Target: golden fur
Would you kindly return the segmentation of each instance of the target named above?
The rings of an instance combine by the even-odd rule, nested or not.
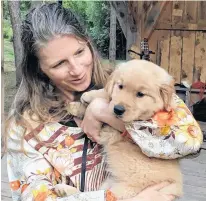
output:
[[[158,66],[150,62],[141,60],[133,60],[120,65],[113,73],[110,77],[108,82],[105,88],[106,92],[103,90],[87,92],[82,96],[81,101],[84,103],[89,103],[94,97],[103,97],[110,100],[110,108],[113,112],[116,105],[121,105],[126,111],[121,115],[117,115],[117,117],[122,119],[125,123],[136,120],[147,120],[156,112],[162,109],[169,110],[173,107],[175,107],[172,102],[172,93],[174,93],[173,80],[171,76],[164,70]],[[103,145],[107,157],[108,169],[111,173],[111,177],[106,180],[102,186],[102,189],[106,189],[110,188],[112,192],[116,195],[118,199],[123,199],[132,197],[136,195],[145,188],[151,185],[164,181],[168,181],[172,183],[160,191],[174,195],[178,197],[182,195],[182,177],[179,166],[178,160],[165,160],[148,157],[142,153],[139,147],[121,136],[119,132],[108,126],[102,128],[100,133],[101,139],[99,143]]]

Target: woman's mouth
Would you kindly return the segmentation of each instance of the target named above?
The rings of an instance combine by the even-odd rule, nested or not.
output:
[[[80,84],[84,82],[86,77],[86,75],[83,76],[83,77],[75,79],[70,81],[70,83],[75,84]]]

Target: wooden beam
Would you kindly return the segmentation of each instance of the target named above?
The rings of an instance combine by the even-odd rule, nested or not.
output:
[[[125,36],[127,43],[127,53],[126,58],[129,59],[130,59],[128,52],[128,50],[135,41],[136,40],[137,32],[137,27],[136,22],[129,9],[128,8],[128,3],[130,2],[124,1],[111,1],[111,6],[113,6],[115,10],[117,19],[118,19],[120,25]]]
[[[155,28],[155,30],[181,30],[190,31],[188,30],[195,31],[205,31],[206,29],[206,22],[200,23],[195,24],[197,23],[172,23],[160,22]]]
[[[131,32],[136,32],[137,30],[136,22],[132,15],[129,13],[128,6],[128,2],[124,1],[111,1],[111,4],[114,8],[116,12],[116,15],[121,27],[123,32],[126,38],[127,28],[127,24],[129,24],[129,28]]]
[[[146,19],[144,25],[144,31],[143,36],[144,38],[148,38],[149,39],[151,35],[154,30],[160,16],[162,12],[164,7],[165,7],[168,2],[169,1],[154,1],[153,4],[153,6],[148,13],[146,17]]]

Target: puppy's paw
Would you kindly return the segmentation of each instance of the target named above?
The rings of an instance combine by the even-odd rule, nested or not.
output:
[[[58,196],[60,197],[64,197],[72,195],[80,192],[77,188],[64,184],[59,184],[55,185],[54,189]]]
[[[69,103],[67,107],[67,111],[72,115],[81,119],[82,119],[85,113],[86,107],[80,102],[73,102]]]
[[[80,99],[81,103],[87,106],[90,102],[91,103],[94,98],[91,93],[92,92],[87,92],[83,93]]]

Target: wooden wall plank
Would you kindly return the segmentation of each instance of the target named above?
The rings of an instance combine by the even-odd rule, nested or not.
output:
[[[205,21],[206,17],[206,11],[205,13],[206,9],[206,1],[198,1],[198,21]]]
[[[197,22],[197,14],[198,2],[196,1],[185,1],[184,11],[183,16],[183,23],[192,23],[196,24]]]
[[[155,1],[152,4],[152,6],[150,10],[148,11],[147,16],[145,21],[144,32],[144,37],[149,39],[151,35],[154,30],[157,23],[161,15],[161,14],[168,2],[167,1],[163,1],[159,2]]]
[[[155,41],[155,45],[153,41],[155,38],[156,37],[152,35],[150,40],[149,42],[149,46],[151,43],[151,50],[154,47],[156,47],[155,53],[157,54],[153,56],[157,57],[156,58],[156,63],[168,71],[169,69],[170,45],[170,31],[164,30],[156,30],[155,32],[157,36],[157,41]],[[169,23],[171,23],[172,19],[172,2],[168,2],[164,8],[161,14],[157,23],[158,24],[162,22]]]
[[[172,22],[176,24],[177,23],[182,22],[183,16],[184,11],[185,3],[184,1],[174,1],[171,3],[173,3],[172,18]]]
[[[157,24],[163,22],[167,23],[171,23],[172,9],[172,5],[173,7],[172,2],[168,2],[163,11],[162,12]]]
[[[157,49],[158,35],[159,34],[158,31],[153,31],[153,32],[148,42],[149,44],[149,49],[153,51],[154,52],[156,53],[154,54],[150,54],[150,58],[153,63],[157,63],[156,59]]]
[[[206,49],[206,33],[202,32],[196,32],[195,49],[195,74],[194,81],[197,81],[199,78],[201,82],[206,82]]]
[[[179,31],[171,31],[170,54],[169,69],[169,73],[174,77],[175,81],[175,83],[180,83],[181,71],[181,63],[182,45],[182,39],[181,32]]]
[[[159,40],[158,45],[159,49],[158,53],[159,51],[159,58],[157,60],[162,68],[163,68],[167,71],[169,72],[169,67],[170,53],[170,32],[166,31],[161,31],[163,36],[165,35],[169,35],[166,39],[166,36],[165,38],[163,37]]]
[[[182,34],[183,38],[182,63],[181,78],[181,82],[186,82],[189,86],[192,84],[193,80],[193,76],[194,60],[194,56],[195,38],[195,32],[184,31]]]
[[[206,30],[206,21],[200,23],[199,22],[197,23],[183,23],[181,22],[177,24],[171,23],[159,22],[155,29],[158,30],[172,30],[191,31],[189,30],[194,31],[201,31]]]

